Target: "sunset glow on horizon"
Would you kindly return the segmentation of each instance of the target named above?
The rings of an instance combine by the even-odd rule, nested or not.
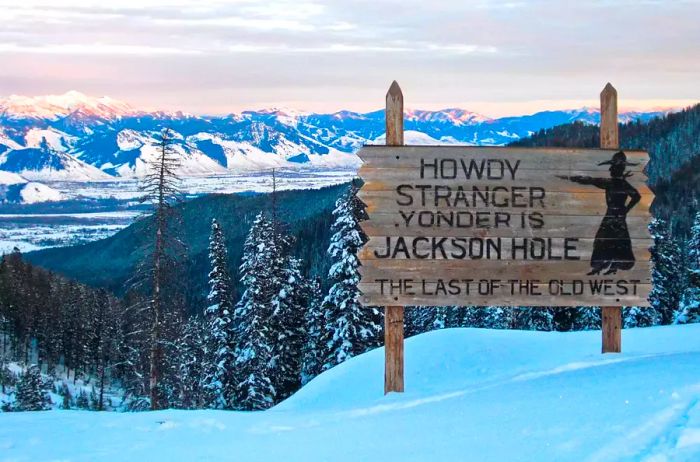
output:
[[[434,4],[422,1],[320,1],[312,0],[238,1],[128,0],[107,4],[93,0],[26,0],[20,3],[0,0],[0,96],[61,94],[73,89],[94,96],[108,95],[142,109],[179,110],[196,114],[221,114],[268,107],[285,107],[312,112],[333,112],[343,109],[365,112],[380,108],[389,83],[396,78],[405,93],[407,106],[422,109],[464,108],[491,117],[532,113],[538,111],[598,106],[598,94],[608,80],[619,90],[621,111],[682,108],[700,101],[697,80],[700,70],[700,30],[696,26],[700,3],[694,0],[673,2],[620,0],[571,3],[546,1],[451,1]]]

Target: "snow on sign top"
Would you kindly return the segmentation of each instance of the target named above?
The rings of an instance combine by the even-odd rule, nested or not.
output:
[[[369,240],[360,252],[362,301],[365,305],[474,306],[592,306],[603,305],[646,306],[650,287],[650,249],[652,242],[648,229],[653,194],[646,184],[644,169],[648,159],[647,152],[591,149],[404,146],[370,146],[358,152],[364,164],[359,173],[365,183],[358,195],[366,205],[370,220],[360,223]]]

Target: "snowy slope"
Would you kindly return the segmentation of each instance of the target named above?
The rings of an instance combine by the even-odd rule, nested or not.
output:
[[[151,462],[204,460],[209,461],[486,461],[574,461],[700,461],[700,325],[624,330],[622,355],[600,355],[600,332],[554,333],[452,329],[420,335],[406,340],[406,394],[382,396],[383,350],[379,349],[351,360],[319,376],[297,394],[270,411],[255,413],[212,411],[167,411],[131,414],[66,411],[0,414],[0,454],[9,460],[24,461],[70,460],[75,461],[147,460]]]

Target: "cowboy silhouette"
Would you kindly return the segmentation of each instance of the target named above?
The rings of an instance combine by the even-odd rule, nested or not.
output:
[[[633,166],[638,164],[628,162],[624,151],[617,151],[610,160],[602,162],[597,165],[609,165],[610,178],[596,178],[585,176],[565,176],[559,177],[584,185],[591,185],[605,190],[607,209],[604,217],[596,234],[590,264],[592,269],[587,275],[598,275],[602,270],[607,269],[604,274],[614,274],[619,270],[629,270],[634,266],[635,261],[626,220],[627,213],[641,200],[640,194],[627,180],[633,173],[624,171],[627,166]]]

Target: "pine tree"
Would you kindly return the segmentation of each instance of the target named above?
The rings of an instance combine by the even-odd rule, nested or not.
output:
[[[276,400],[281,400],[289,396],[301,386],[302,358],[304,339],[304,313],[311,295],[308,283],[301,273],[301,262],[297,259],[287,255],[288,245],[285,245],[280,256],[282,260],[279,265],[283,270],[279,286],[272,298],[272,317],[270,321],[273,328],[273,346],[272,350],[273,358],[273,385],[276,391]],[[286,236],[277,235],[278,242]]]
[[[321,292],[320,280],[317,278],[309,282],[309,298],[308,307],[305,312],[304,320],[305,332],[305,340],[302,352],[302,362],[301,385],[304,385],[320,373],[325,355],[325,350],[322,342],[325,326],[324,321],[325,319],[321,304],[323,299]]]
[[[486,328],[489,315],[490,307],[484,307],[470,306],[464,308],[465,312],[464,321],[463,327],[482,328]]]
[[[277,271],[271,266],[277,262],[277,249],[272,222],[260,213],[255,219],[244,244],[242,260],[240,268],[241,281],[244,291],[234,311],[234,325],[236,329],[236,370],[239,381],[236,387],[236,405],[242,409],[266,409],[274,403],[276,392],[273,385],[272,368],[273,351],[272,346],[275,336],[269,321],[272,316],[272,300],[275,290],[279,286],[272,275]]]
[[[669,235],[667,223],[660,219],[653,219],[650,225],[650,231],[654,241],[654,247],[650,250],[653,263],[652,276],[653,286],[649,298],[651,305],[661,315],[661,324],[670,324],[676,316],[683,289],[683,275],[678,266],[682,259],[680,248],[673,238]]]
[[[178,370],[180,379],[179,390],[178,407],[189,409],[195,409],[211,405],[215,401],[210,394],[211,383],[206,380],[205,370],[214,370],[210,367],[208,349],[209,331],[205,332],[203,322],[198,318],[192,315],[185,324],[177,341]]]
[[[44,386],[38,365],[30,365],[22,376],[17,386],[15,410],[22,411],[31,411],[46,410],[50,408],[50,403],[49,398],[44,389]]]
[[[624,328],[648,327],[660,324],[661,320],[661,316],[655,308],[651,307],[625,307],[623,310],[623,324]]]
[[[697,212],[694,220],[686,247],[688,256],[687,261],[686,278],[687,286],[683,293],[680,302],[679,311],[677,316],[675,322],[679,324],[694,323],[700,322],[700,212]]]
[[[574,319],[574,330],[600,330],[602,325],[601,312],[600,307],[577,307],[576,312],[577,313]]]
[[[235,336],[233,321],[234,305],[233,307],[234,294],[229,274],[228,259],[224,235],[218,222],[213,219],[209,248],[209,254],[211,269],[209,276],[210,292],[207,299],[210,304],[206,310],[206,316],[208,320],[208,353],[206,363],[206,376],[204,380],[208,393],[212,400],[211,407],[222,409],[234,409],[237,381],[236,375]]]
[[[61,408],[67,410],[71,409],[72,405],[72,397],[68,385],[64,382],[62,382],[58,393],[62,398],[62,403]]]
[[[695,217],[690,232],[690,237],[688,240],[686,247],[688,255],[687,262],[688,260],[688,268],[689,272],[693,272],[696,270],[700,270],[700,210],[695,215]]]
[[[436,311],[433,307],[406,307],[404,312],[405,336],[408,337],[430,331],[433,328]]]
[[[432,325],[432,330],[444,329],[449,326],[448,313],[448,307],[441,306],[435,308],[435,314]]]
[[[491,329],[510,329],[513,323],[513,315],[509,307],[492,306],[494,307],[480,308],[486,311],[482,328],[483,327]]]
[[[353,186],[348,192],[339,198],[333,211],[334,221],[332,228],[334,232],[328,251],[333,263],[329,271],[329,278],[332,284],[323,302],[327,328],[324,339],[327,346],[327,355],[322,369],[326,370],[376,345],[381,329],[379,313],[377,309],[364,307],[360,304],[358,284],[360,279],[358,269],[360,264],[356,254],[366,240],[359,226],[359,221],[364,215],[363,205],[356,195],[356,190]]]
[[[176,272],[182,244],[173,231],[174,204],[180,197],[178,170],[180,164],[174,145],[174,133],[168,128],[161,132],[156,156],[150,165],[141,185],[144,196],[141,201],[150,203],[154,208],[153,248],[148,254],[144,266],[150,285],[150,297],[147,302],[150,318],[149,390],[150,398],[150,406],[152,410],[162,409],[168,406],[168,398],[172,396],[172,376],[166,375],[174,372],[176,368],[173,363],[168,363],[169,356],[165,351],[175,334],[175,325],[179,318],[177,298]]]
[[[510,309],[514,312],[515,320],[514,328],[525,330],[550,331],[553,329],[554,321],[554,316],[551,308],[545,307],[515,307]]]
[[[82,409],[86,410],[90,408],[90,404],[89,401],[88,396],[84,389],[81,388],[76,399],[76,406],[78,409]]]

